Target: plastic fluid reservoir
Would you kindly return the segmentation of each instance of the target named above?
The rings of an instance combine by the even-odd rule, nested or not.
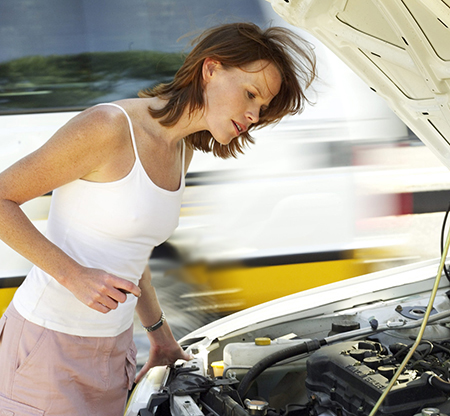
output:
[[[297,344],[299,344],[309,340],[310,339],[300,339],[290,340],[281,338],[273,340],[269,338],[255,338],[254,342],[231,343],[225,346],[223,355],[224,367],[235,366],[252,366],[267,356],[271,354]]]

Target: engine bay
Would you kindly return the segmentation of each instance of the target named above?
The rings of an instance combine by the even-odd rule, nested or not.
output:
[[[189,339],[184,344],[194,356],[194,360],[166,368],[159,378],[160,384],[152,391],[146,390],[145,406],[140,407],[135,414],[143,416],[203,416],[234,416],[238,415],[273,416],[369,416],[416,340],[427,305],[428,292],[416,295],[368,303],[327,314],[320,313],[307,319],[287,320],[270,326],[256,325],[246,331],[239,331],[221,339]],[[429,415],[444,415],[450,412],[450,293],[446,287],[438,292],[423,337],[408,362],[377,410],[375,415],[398,416]]]

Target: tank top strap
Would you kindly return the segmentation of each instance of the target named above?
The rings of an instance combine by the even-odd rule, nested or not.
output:
[[[103,105],[108,105],[113,106],[121,110],[125,115],[128,121],[134,151],[136,160],[140,160],[137,149],[136,143],[133,126],[130,118],[126,111],[122,107],[117,104],[113,103],[100,103],[96,106]],[[185,148],[186,146],[184,138],[182,141],[182,178],[184,178],[185,174]]]
[[[136,142],[134,132],[133,126],[130,118],[125,109],[118,105],[119,104],[111,103],[101,103],[96,105],[108,105],[113,106],[121,110],[125,115],[128,121],[134,151],[136,160],[140,160],[139,157],[137,150]]]

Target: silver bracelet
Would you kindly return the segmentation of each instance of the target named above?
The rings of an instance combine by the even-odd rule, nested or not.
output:
[[[147,327],[141,324],[144,329],[148,332],[152,332],[160,328],[163,324],[166,318],[164,312],[162,310],[160,319],[154,324],[150,326]]]

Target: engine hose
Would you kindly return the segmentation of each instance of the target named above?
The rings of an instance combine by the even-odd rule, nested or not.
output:
[[[443,380],[439,377],[435,375],[431,375],[429,379],[428,380],[431,385],[437,389],[449,395],[450,391],[450,383]]]
[[[321,346],[326,344],[326,340],[311,340],[287,348],[276,352],[262,359],[253,366],[246,374],[241,381],[237,390],[241,398],[244,398],[255,379],[266,369],[279,362],[297,355],[308,353],[319,349]]]

